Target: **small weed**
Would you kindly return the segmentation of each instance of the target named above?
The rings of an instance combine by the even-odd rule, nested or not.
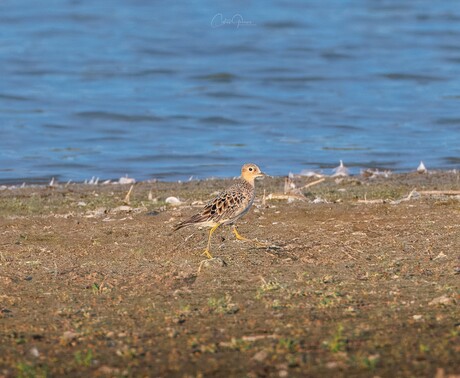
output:
[[[46,368],[44,367],[40,367],[27,364],[28,363],[21,362],[16,366],[17,370],[17,377],[20,378],[46,378],[47,376]]]
[[[294,339],[288,338],[281,338],[278,340],[278,344],[277,347],[282,350],[286,351],[290,353],[294,353],[296,351],[296,347],[297,343]]]
[[[93,354],[91,349],[88,349],[86,353],[83,353],[80,351],[75,352],[74,357],[77,364],[81,366],[89,367],[93,358]]]
[[[341,351],[345,351],[347,343],[347,339],[343,336],[343,327],[340,323],[335,333],[330,341],[326,342],[325,343],[325,344],[332,353],[336,353]]]
[[[264,279],[262,277],[262,284],[258,289],[256,295],[256,299],[260,299],[261,298],[268,292],[276,291],[281,289],[282,287],[281,285],[276,279],[268,282]]]
[[[236,350],[239,351],[246,351],[250,349],[252,345],[251,344],[251,343],[242,339],[232,338],[231,340],[231,344],[229,345],[230,349]]]
[[[226,293],[225,297],[217,298],[209,298],[208,303],[208,307],[213,311],[220,314],[234,314],[238,312],[239,308],[236,304],[232,303],[231,304],[232,299],[230,295]]]
[[[364,358],[363,361],[364,366],[368,369],[373,371],[374,370],[375,370],[379,361],[380,357],[379,353],[374,355],[370,355]]]
[[[428,345],[420,343],[419,345],[419,349],[421,353],[428,353],[430,351],[430,347]]]

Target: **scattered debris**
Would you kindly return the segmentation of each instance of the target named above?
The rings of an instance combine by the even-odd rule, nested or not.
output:
[[[216,258],[208,259],[204,260],[200,262],[198,270],[198,274],[204,267],[205,269],[210,268],[214,269],[218,268],[222,268],[227,266],[227,264],[223,259],[219,257],[214,257]]]
[[[176,205],[180,205],[182,202],[176,197],[171,196],[171,197],[166,198],[165,202],[168,204]]]
[[[268,352],[264,350],[262,350],[258,352],[252,357],[253,360],[258,362],[262,362],[266,360],[268,356]]]
[[[427,173],[427,170],[422,160],[417,168],[417,172],[423,174],[423,173]]]
[[[373,179],[379,177],[389,178],[392,173],[390,170],[380,171],[377,169],[367,168],[369,169],[365,169],[361,170],[360,174],[365,178],[368,178]]]
[[[331,203],[325,199],[324,199],[320,197],[316,197],[312,202],[312,203],[316,204],[327,203]]]
[[[439,305],[450,305],[454,303],[453,299],[445,295],[438,297],[429,302],[428,305],[432,306]]]
[[[284,187],[284,194],[290,193],[292,191],[296,189],[296,185],[295,184],[288,175],[286,178],[285,176]]]
[[[289,194],[275,193],[271,193],[265,198],[268,200],[288,200],[288,202],[292,202],[295,200],[305,201],[306,199],[306,197],[302,194]]]
[[[129,205],[130,203],[130,196],[133,189],[134,185],[131,185],[131,186],[123,201],[126,205]]]
[[[443,258],[445,258],[448,256],[442,252],[441,252],[434,258],[432,259],[435,260]]]
[[[444,190],[446,191],[438,190],[432,190],[430,191],[422,191],[418,192],[419,194],[424,195],[430,195],[437,196],[435,195],[443,196],[441,195],[448,196],[455,196],[460,195],[460,190]]]
[[[321,179],[314,181],[303,186],[302,189],[305,189],[321,183],[325,181],[325,178],[321,178]]]
[[[356,202],[360,203],[369,204],[381,204],[386,202],[385,200],[381,199],[367,200],[367,193],[365,193],[364,198],[363,200],[360,199]]]
[[[125,177],[121,177],[118,182],[120,184],[134,184],[136,182],[134,178],[130,178],[126,176]]]
[[[320,178],[324,177],[324,175],[322,173],[311,170],[302,170],[299,175],[295,175],[291,173],[289,174],[290,178],[292,174],[292,177],[297,176],[309,177]]]
[[[408,201],[414,198],[415,199],[416,199],[420,198],[420,194],[417,192],[415,187],[408,195],[408,196],[403,198],[399,200],[395,200],[390,202],[390,204],[394,205],[399,204],[402,202]]]
[[[41,355],[40,354],[37,348],[36,347],[32,347],[29,351],[30,355],[36,358],[37,358]]]
[[[349,171],[347,167],[345,167],[342,160],[340,160],[340,165],[337,167],[333,169],[333,172],[332,177],[344,177],[349,176]]]
[[[120,206],[119,206],[111,210],[111,212],[117,213],[118,212],[130,212],[134,209],[130,206],[124,205]]]

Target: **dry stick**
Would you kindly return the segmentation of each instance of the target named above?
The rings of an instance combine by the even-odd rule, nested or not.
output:
[[[324,179],[326,178],[321,178],[321,179],[314,181],[303,186],[301,189],[305,189],[318,184],[326,180]]]
[[[298,199],[304,201],[306,200],[306,197],[304,195],[300,194],[291,194],[275,193],[271,193],[265,198],[268,200],[282,200],[286,199],[287,200],[291,198],[294,199]]]
[[[342,251],[350,258],[354,260],[357,260],[357,258],[356,258],[350,254],[350,253],[345,250]]]
[[[406,200],[407,200],[407,201],[411,199],[413,195],[416,191],[416,188],[414,188],[409,194],[407,198],[403,199]]]
[[[130,204],[130,196],[133,189],[134,185],[131,185],[131,186],[128,192],[125,197],[124,201],[122,201],[128,205]]]
[[[359,203],[372,204],[381,204],[385,202],[385,200],[381,199],[377,199],[371,200],[363,199],[365,200],[360,200],[356,201]]]
[[[447,191],[439,190],[433,190],[431,191],[419,191],[418,193],[422,195],[460,195],[460,190],[445,190]]]

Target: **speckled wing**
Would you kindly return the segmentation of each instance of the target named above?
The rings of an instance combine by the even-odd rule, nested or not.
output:
[[[174,229],[177,230],[188,225],[212,222],[219,223],[219,222],[228,223],[237,218],[240,214],[244,212],[250,204],[251,200],[251,194],[241,190],[238,185],[236,185],[221,193],[215,198],[205,205],[201,212],[178,224]]]

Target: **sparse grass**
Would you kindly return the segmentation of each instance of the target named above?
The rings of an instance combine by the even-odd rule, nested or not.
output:
[[[17,373],[17,377],[20,378],[46,378],[48,375],[46,366],[38,366],[24,362],[19,362],[16,367]]]
[[[88,367],[90,366],[93,359],[93,353],[91,349],[89,349],[85,351],[78,351],[74,353],[74,358],[76,363],[81,366]]]
[[[208,306],[211,311],[220,314],[235,314],[239,309],[237,305],[233,303],[232,302],[232,297],[228,293],[224,295],[226,296],[214,298],[214,297],[208,299]]]
[[[347,338],[344,337],[343,332],[344,328],[342,324],[338,324],[336,331],[332,336],[332,338],[324,343],[327,348],[328,348],[330,352],[334,353],[341,352],[346,350],[347,342],[348,342]]]
[[[280,290],[282,287],[280,283],[276,279],[268,281],[264,280],[266,279],[261,278],[262,282],[261,286],[257,289],[256,295],[256,299],[260,299],[266,294],[271,292]]]

